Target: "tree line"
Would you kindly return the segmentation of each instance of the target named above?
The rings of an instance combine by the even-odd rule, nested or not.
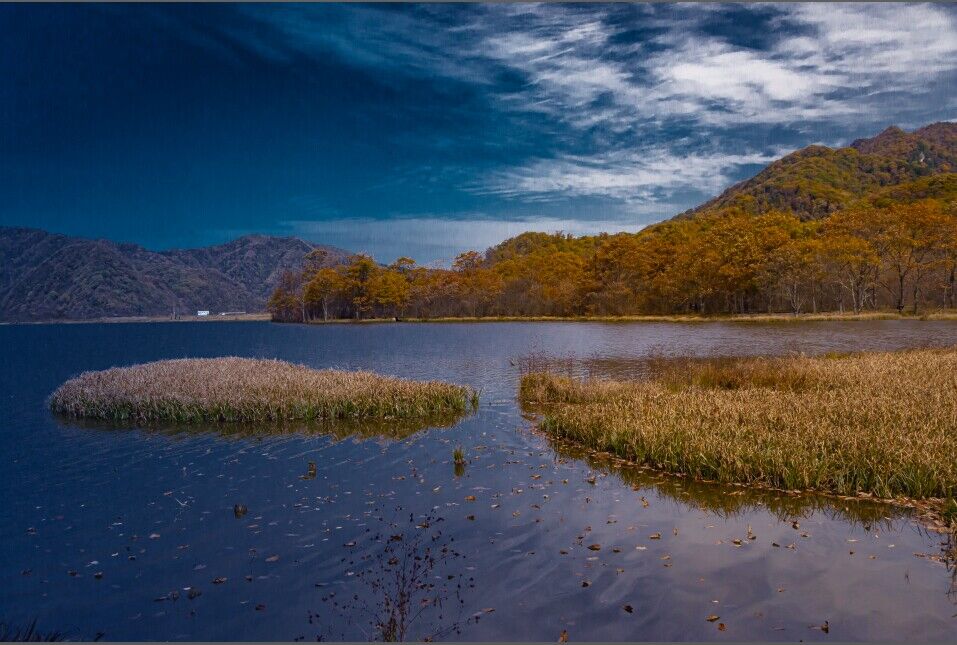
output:
[[[957,264],[957,209],[952,201],[925,199],[876,207],[868,204],[841,210],[821,219],[803,220],[791,213],[778,211],[755,214],[740,206],[687,218],[669,220],[638,232],[576,237],[561,233],[523,233],[483,252],[471,251],[460,254],[449,268],[424,267],[406,256],[385,267],[363,253],[334,266],[320,249],[307,255],[301,271],[284,273],[267,306],[276,321],[414,317],[567,316],[698,313],[703,314],[775,312],[861,311],[884,309],[918,312],[927,308],[954,308]]]

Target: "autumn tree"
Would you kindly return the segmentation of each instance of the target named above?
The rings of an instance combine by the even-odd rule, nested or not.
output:
[[[367,297],[373,304],[391,311],[394,317],[398,317],[407,305],[409,301],[410,291],[410,285],[406,277],[398,271],[390,269],[374,273],[369,279],[366,285]]]
[[[331,304],[344,295],[348,287],[348,281],[341,272],[331,268],[322,268],[317,271],[306,285],[304,294],[307,305],[313,307],[320,305],[322,310],[324,320],[329,321]]]
[[[286,270],[282,273],[277,286],[271,295],[267,303],[267,310],[275,320],[286,322],[302,321],[301,281],[298,273]]]

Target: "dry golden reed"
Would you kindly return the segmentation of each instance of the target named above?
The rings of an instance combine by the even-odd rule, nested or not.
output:
[[[64,383],[49,398],[52,411],[76,417],[143,422],[167,421],[181,423],[287,420],[373,419],[413,419],[453,413],[464,413],[477,406],[477,393],[470,388],[437,381],[419,382],[358,371],[318,370],[282,361],[228,357],[224,358],[165,360],[128,367],[86,372]]]
[[[544,414],[540,425],[547,433],[659,469],[722,482],[754,483],[788,489],[817,489],[843,494],[869,493],[882,497],[954,497],[957,492],[957,348],[838,356],[726,359],[656,364],[649,379],[632,381],[579,380],[546,372],[524,374],[519,390],[523,403]]]

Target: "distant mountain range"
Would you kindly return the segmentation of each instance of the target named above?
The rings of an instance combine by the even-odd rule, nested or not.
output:
[[[299,268],[305,254],[318,246],[294,237],[245,236],[219,246],[155,252],[136,245],[78,238],[27,228],[0,227],[0,320],[17,321],[90,319],[100,317],[169,315],[174,309],[180,313],[194,313],[198,310],[259,312],[264,310],[266,301],[283,270]],[[330,261],[337,261],[349,254],[341,249],[323,246],[328,251]]]
[[[957,192],[957,123],[939,122],[908,133],[893,125],[873,138],[856,140],[848,147],[834,149],[819,145],[808,146],[773,162],[755,176],[732,186],[715,198],[678,216],[686,217],[737,206],[756,213],[774,209],[792,212],[804,219],[818,219],[863,199],[903,201],[926,198],[953,199]]]
[[[180,312],[241,310],[261,312],[283,269],[298,269],[304,255],[316,246],[293,237],[246,236],[223,245],[194,249],[153,252],[136,245],[67,237],[34,229],[0,227],[0,320],[17,321],[95,318],[113,316],[164,315],[175,309]],[[873,138],[855,140],[849,147],[835,149],[818,145],[807,146],[772,163],[755,176],[734,185],[713,199],[676,217],[684,218],[715,214],[735,208],[756,214],[777,210],[794,213],[802,219],[818,219],[850,206],[907,203],[930,197],[949,203],[957,202],[957,123],[942,122],[929,125],[909,133],[891,126]],[[349,254],[335,247],[324,247],[335,262]],[[506,240],[498,249],[509,247]]]

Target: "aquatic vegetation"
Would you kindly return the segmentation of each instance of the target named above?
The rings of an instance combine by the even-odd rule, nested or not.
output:
[[[37,629],[37,621],[33,620],[31,623],[25,626],[15,626],[4,622],[0,622],[0,641],[5,642],[59,642],[69,640],[68,635],[63,632],[54,630],[54,631],[45,632]],[[103,635],[101,632],[92,639],[82,639],[87,640],[99,641]]]
[[[438,381],[421,382],[357,371],[318,370],[282,361],[228,357],[224,358],[167,360],[126,367],[84,373],[64,383],[49,397],[49,406],[55,412],[75,417],[115,421],[197,423],[209,422],[310,421],[373,419],[378,420],[415,420],[464,414],[474,408],[477,402],[474,389]]]
[[[464,465],[466,462],[465,454],[463,449],[460,445],[453,449],[453,460],[456,465]]]
[[[361,548],[358,540],[347,542],[344,547],[349,549],[360,548],[365,552],[356,559],[359,568],[355,573],[355,579],[364,589],[357,588],[350,598],[338,602],[334,591],[322,596],[321,600],[339,610],[375,641],[400,642],[411,640],[430,642],[461,634],[464,627],[477,622],[482,614],[495,611],[489,607],[476,615],[464,616],[465,592],[475,589],[475,577],[461,571],[466,555],[455,548],[454,537],[446,536],[439,526],[446,520],[433,512],[418,516],[409,513],[407,521],[385,519],[384,509],[378,509],[372,514],[381,523],[375,533],[364,536]],[[389,514],[400,518],[403,514],[397,507]],[[318,634],[317,641],[329,635]]]
[[[544,413],[540,426],[546,433],[658,469],[713,481],[757,484],[790,490],[816,489],[846,495],[870,494],[881,497],[952,498],[957,494],[957,348],[831,356],[668,361],[653,365],[647,378],[625,381],[573,378],[549,372],[530,372],[521,377],[520,396],[527,409]]]

